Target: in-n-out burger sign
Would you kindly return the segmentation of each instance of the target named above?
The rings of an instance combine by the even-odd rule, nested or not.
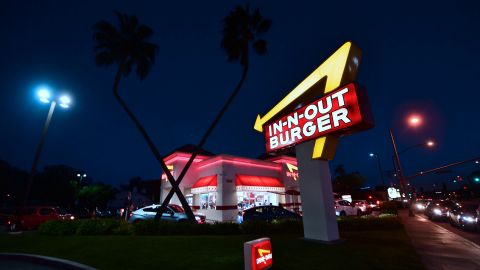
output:
[[[260,270],[267,269],[271,268],[273,263],[273,259],[271,243],[269,238],[261,238],[255,240],[244,243],[244,261],[246,270]]]
[[[293,145],[299,142],[308,140],[312,138],[316,138],[313,145],[312,154],[312,159],[333,160],[339,137],[345,133],[351,133],[351,128],[346,125],[354,125],[349,121],[351,115],[350,106],[363,104],[361,100],[350,102],[345,96],[337,92],[337,96],[333,96],[335,90],[341,91],[347,84],[355,81],[362,53],[360,49],[351,42],[346,42],[331,55],[318,67],[264,115],[257,115],[253,129],[266,134],[267,142],[267,151],[273,151],[289,145]],[[278,118],[292,111],[300,104],[310,103],[313,98],[321,95],[325,96],[323,107],[313,106],[306,111],[290,114],[290,120],[288,116],[280,123]],[[370,127],[373,127],[373,118],[363,120],[364,123],[370,122]],[[341,109],[340,104],[342,97],[347,111]],[[354,92],[360,93],[354,84]],[[332,103],[331,110],[328,102]],[[311,117],[310,121],[304,117]],[[291,131],[284,134],[287,129]],[[360,107],[368,108],[368,105]]]
[[[294,181],[297,181],[299,176],[298,169],[299,168],[295,165],[289,163],[285,163],[286,167],[288,171],[286,173],[287,177],[289,177],[293,178]]]
[[[321,98],[286,115],[275,121],[268,123],[264,126],[264,133],[266,140],[267,153],[288,147],[329,134],[331,135],[338,134],[342,135],[367,128],[371,126],[370,115],[364,93],[360,90],[356,84],[351,83],[331,92]]]

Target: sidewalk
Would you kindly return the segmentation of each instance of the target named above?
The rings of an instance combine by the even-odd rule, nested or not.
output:
[[[436,270],[461,270],[480,269],[480,246],[456,234],[449,231],[419,215],[412,217],[408,217],[408,211],[402,209],[399,214],[406,231],[411,240],[413,245],[421,259],[427,269]]]

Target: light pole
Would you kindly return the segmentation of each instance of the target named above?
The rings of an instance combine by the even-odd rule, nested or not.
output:
[[[31,168],[27,184],[24,201],[24,206],[26,206],[28,202],[28,197],[29,197],[34,178],[42,150],[45,143],[46,137],[51,120],[55,109],[58,102],[60,107],[65,108],[69,108],[71,100],[68,96],[64,95],[54,98],[48,88],[42,87],[37,93],[38,97],[41,102],[46,104],[50,103],[50,108],[46,120],[44,124],[39,143],[37,146]]]
[[[78,173],[77,176],[79,179],[79,184],[81,184],[82,180],[88,176],[84,173],[85,174],[82,174]]]
[[[405,195],[408,199],[409,216],[414,216],[413,212],[411,208],[411,199],[408,195],[407,185],[406,181],[407,181],[402,168],[399,156],[398,148],[397,147],[393,133],[391,128],[389,128],[389,133],[391,140],[393,148],[394,154],[394,164],[396,168],[396,172],[399,179],[402,191],[401,193]],[[417,128],[423,124],[423,116],[416,114],[411,114],[407,119],[407,123],[410,127]],[[427,146],[434,146],[434,141],[427,141]],[[417,144],[412,147],[409,147],[401,152],[404,152],[418,146]]]
[[[370,153],[369,156],[371,157],[375,157],[377,160],[379,172],[381,181],[383,186],[385,186],[384,176],[383,174],[383,170],[381,165],[381,161],[378,153]]]
[[[397,148],[397,147],[393,133],[391,128],[390,127],[389,131],[394,153],[394,159],[396,167],[396,173],[398,177],[400,182],[401,192],[401,197],[403,201],[402,194],[405,194],[405,196],[408,196],[406,186],[406,180],[404,176],[403,170],[400,162],[399,155]],[[412,210],[410,206],[411,204],[410,199],[408,199],[409,201],[409,207],[408,205],[409,212],[409,216],[414,216]]]

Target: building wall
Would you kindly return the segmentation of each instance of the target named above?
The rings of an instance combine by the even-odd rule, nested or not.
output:
[[[238,200],[236,190],[235,180],[237,174],[257,176],[272,177],[279,179],[285,184],[285,189],[299,190],[298,185],[298,180],[296,181],[290,176],[287,175],[287,169],[284,164],[261,160],[243,158],[226,155],[221,155],[202,159],[203,161],[194,162],[179,186],[185,196],[190,192],[191,188],[199,178],[208,176],[217,175],[216,209],[200,209],[200,197],[197,193],[193,197],[193,208],[206,215],[208,220],[221,221],[235,221],[238,215],[237,202]],[[186,158],[178,158],[167,165],[173,164],[174,168],[173,173],[174,178],[178,178],[188,159]],[[279,204],[288,206],[292,204],[292,196],[281,194],[278,197]],[[171,188],[170,182],[163,180],[162,185],[161,199],[165,198]],[[171,201],[172,204],[180,204],[178,197],[174,195]],[[296,163],[295,158],[290,158],[289,162]],[[300,196],[296,196],[297,201]]]

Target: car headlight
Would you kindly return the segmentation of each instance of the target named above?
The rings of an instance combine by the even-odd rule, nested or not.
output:
[[[440,209],[436,208],[434,210],[433,208],[433,213],[437,215],[441,215],[442,213]]]
[[[418,204],[416,205],[417,209],[422,210],[426,207],[422,204]]]
[[[475,219],[471,216],[462,216],[462,219],[465,221],[470,223],[475,222]]]

